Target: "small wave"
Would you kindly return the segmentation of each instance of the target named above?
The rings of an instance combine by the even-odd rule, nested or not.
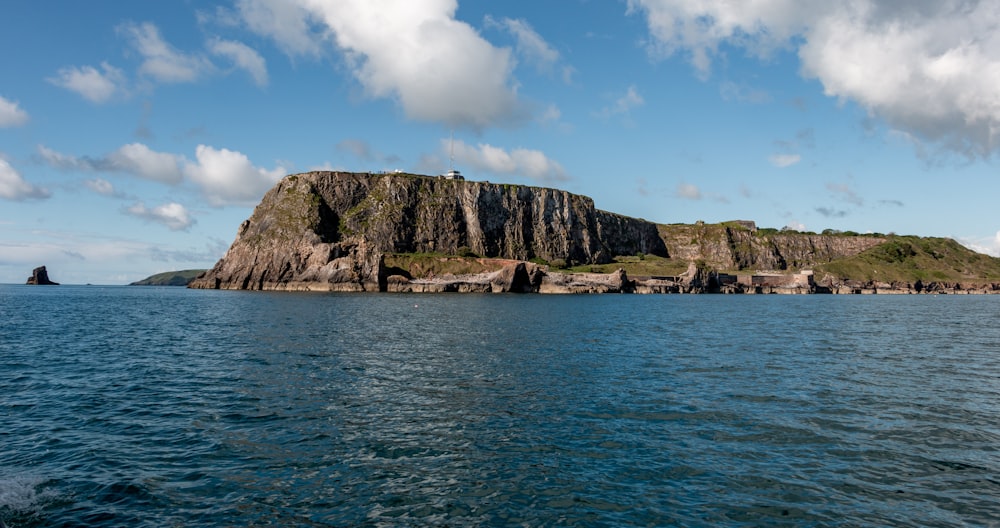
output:
[[[0,477],[0,510],[9,510],[15,513],[24,513],[32,511],[40,501],[42,494],[37,491],[44,479],[36,477],[29,477],[19,476],[17,477]]]
[[[0,475],[0,521],[0,525],[12,528],[21,520],[34,517],[41,513],[45,505],[53,500],[56,495],[54,491],[42,489],[45,479],[35,476],[8,476]]]

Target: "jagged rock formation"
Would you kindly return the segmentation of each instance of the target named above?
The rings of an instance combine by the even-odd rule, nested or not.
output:
[[[448,292],[463,292],[497,293],[504,292],[527,293],[538,291],[545,275],[542,266],[528,262],[499,259],[479,259],[487,268],[499,268],[494,271],[460,274],[447,273],[441,276],[422,278],[413,278],[406,275],[388,275],[385,291],[392,292],[427,293]]]
[[[886,238],[878,236],[848,236],[789,234],[778,233],[763,235],[742,225],[713,224],[709,225],[660,225],[660,234],[672,258],[687,261],[702,260],[711,267],[727,270],[783,270],[803,268],[849,256],[855,255],[885,242]]]
[[[919,280],[914,282],[902,281],[894,281],[888,282],[868,280],[838,279],[830,277],[826,277],[817,284],[823,293],[846,294],[951,294],[955,295],[976,294],[1000,294],[1000,283],[994,282],[962,282],[934,281],[926,282]]]
[[[41,266],[34,269],[31,276],[27,280],[26,284],[31,285],[56,285],[60,284],[50,280],[45,266]]]
[[[192,288],[360,291],[388,291],[390,274],[383,261],[386,253],[473,253],[480,256],[525,261],[533,259],[570,264],[594,264],[611,262],[618,255],[650,254],[668,256],[654,223],[597,210],[590,198],[554,189],[443,179],[418,175],[314,172],[288,176],[269,191],[249,219],[240,226],[235,242],[215,267],[190,283]],[[510,288],[523,289],[521,282],[513,281]]]

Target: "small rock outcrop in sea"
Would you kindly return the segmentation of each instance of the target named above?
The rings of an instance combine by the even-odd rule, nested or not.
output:
[[[668,253],[654,223],[598,210],[590,198],[554,189],[447,179],[417,175],[328,172],[313,172],[287,176],[266,194],[250,218],[240,226],[236,239],[223,258],[210,270],[190,283],[191,288],[270,290],[377,291],[424,289],[419,282],[404,287],[397,276],[392,282],[384,261],[387,254],[474,254],[480,257],[524,262],[533,260],[571,265],[609,263],[618,255],[650,254],[666,257]],[[543,284],[537,272],[515,266],[490,279],[490,291],[536,291]]]
[[[60,284],[50,280],[45,266],[41,266],[34,269],[31,276],[27,280],[26,284],[31,285],[56,285]]]

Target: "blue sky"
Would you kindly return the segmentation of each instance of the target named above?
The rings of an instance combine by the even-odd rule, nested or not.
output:
[[[750,219],[765,227],[946,236],[982,252],[1000,255],[998,150],[1000,143],[1000,4],[991,1],[775,0],[735,3],[724,0],[565,0],[560,2],[421,0],[238,0],[221,2],[8,2],[0,11],[0,165],[0,283],[23,283],[33,267],[46,264],[53,279],[66,283],[124,284],[164,270],[212,267],[265,191],[286,174],[317,169],[361,171],[397,170],[437,175],[449,168],[449,137],[454,134],[455,165],[470,179],[556,187],[592,197],[599,208],[668,224]]]

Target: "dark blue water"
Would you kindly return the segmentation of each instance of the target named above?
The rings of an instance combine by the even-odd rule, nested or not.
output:
[[[0,286],[0,520],[9,527],[60,526],[1000,526],[1000,296],[573,296],[326,294],[195,291],[173,288]]]

